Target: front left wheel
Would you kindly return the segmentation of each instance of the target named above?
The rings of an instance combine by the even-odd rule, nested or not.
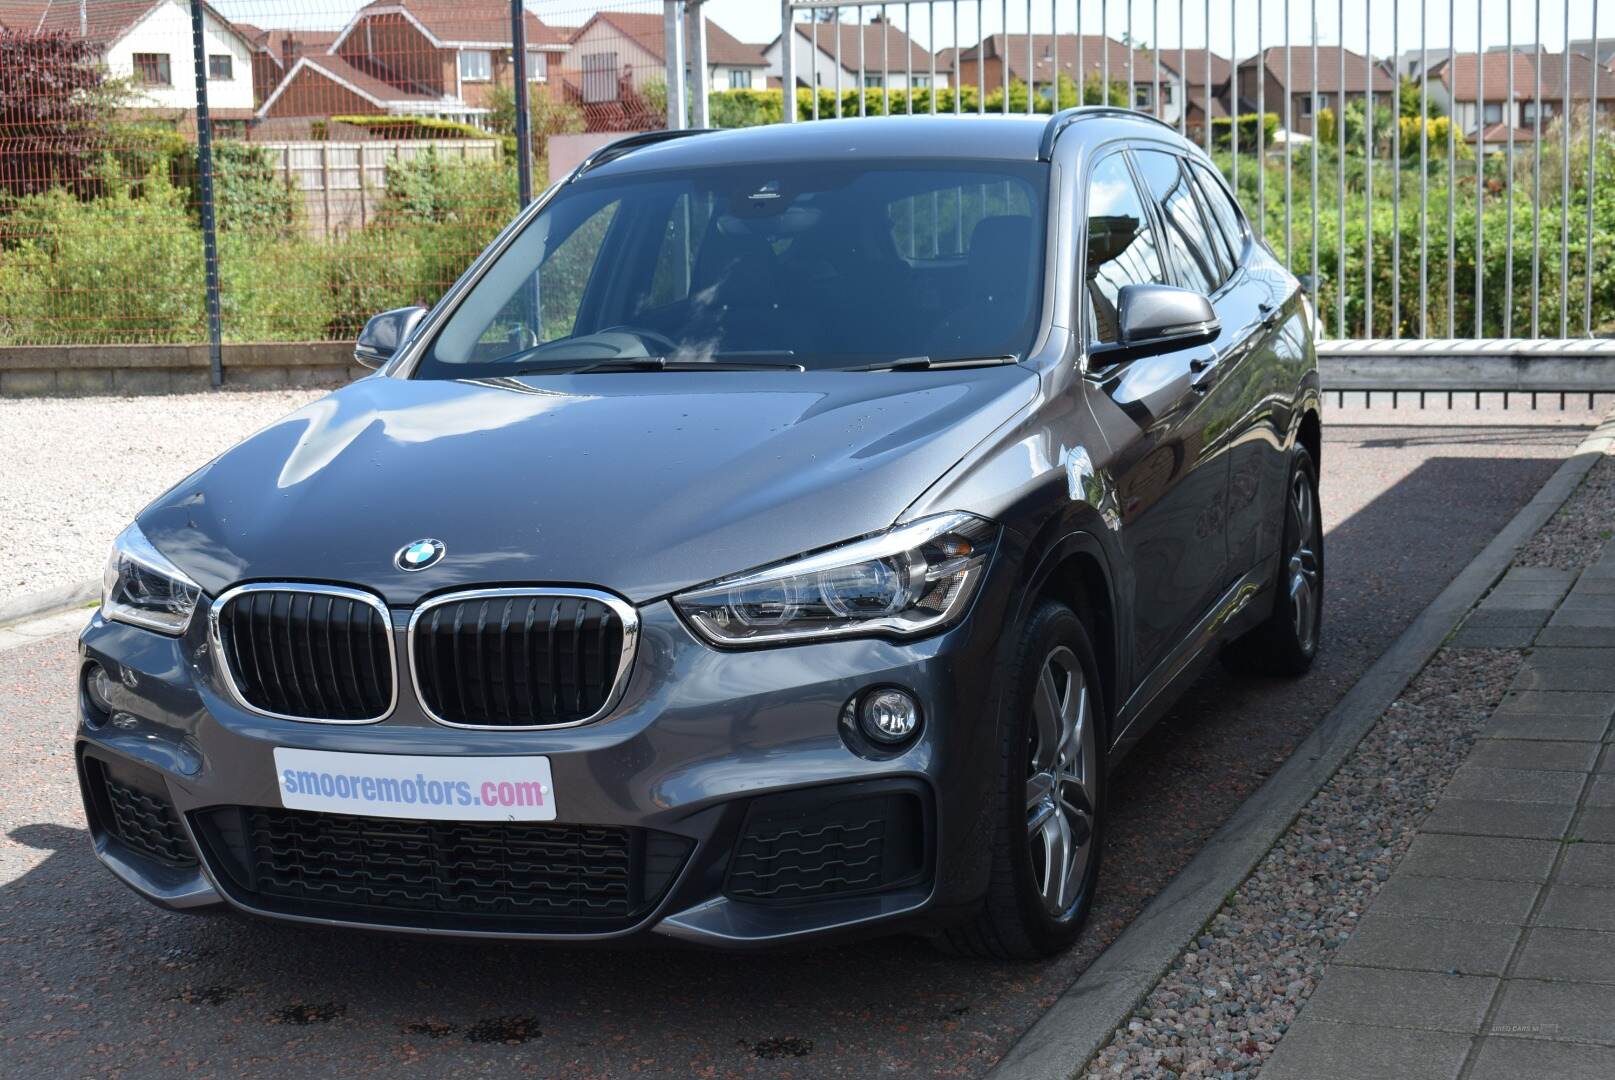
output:
[[[1045,601],[1038,607],[1022,632],[1009,673],[1008,715],[1002,721],[991,879],[983,910],[971,922],[944,932],[944,944],[953,951],[996,959],[1034,959],[1059,953],[1074,941],[1086,920],[1097,882],[1103,836],[1104,788],[1101,685],[1089,635],[1081,619],[1065,605]]]

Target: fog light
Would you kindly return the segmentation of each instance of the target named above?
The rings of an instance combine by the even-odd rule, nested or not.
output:
[[[101,664],[91,663],[85,681],[86,694],[91,704],[103,717],[111,712],[113,708],[110,696],[113,684],[112,678]]]
[[[861,728],[868,737],[881,744],[890,745],[904,742],[913,736],[920,724],[920,713],[917,701],[907,692],[892,687],[869,692],[860,703],[858,715]]]

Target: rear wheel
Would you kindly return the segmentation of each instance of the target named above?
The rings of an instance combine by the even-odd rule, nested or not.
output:
[[[1075,939],[1088,915],[1097,881],[1102,842],[1104,784],[1101,721],[1103,706],[1092,646],[1082,621],[1068,607],[1048,601],[1039,605],[1023,631],[1010,672],[1009,715],[1003,720],[991,883],[983,910],[972,922],[945,932],[943,944],[957,952],[1001,959],[1034,959],[1060,952]]]
[[[1292,462],[1284,507],[1285,518],[1274,610],[1266,621],[1224,649],[1224,664],[1238,673],[1277,675],[1301,675],[1310,668],[1318,649],[1323,600],[1323,537],[1315,465],[1306,449],[1297,446]]]

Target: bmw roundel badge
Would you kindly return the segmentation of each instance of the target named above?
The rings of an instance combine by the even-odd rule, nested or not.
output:
[[[446,552],[446,547],[440,540],[428,538],[415,541],[406,545],[398,551],[395,557],[395,565],[400,569],[407,572],[424,570],[440,561]]]

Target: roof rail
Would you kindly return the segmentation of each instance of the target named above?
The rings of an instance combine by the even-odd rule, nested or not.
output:
[[[1166,128],[1176,134],[1178,129],[1158,118],[1127,107],[1107,105],[1080,106],[1062,110],[1052,115],[1046,124],[1039,146],[1038,159],[1044,161],[1052,160],[1055,142],[1064,129],[1076,121],[1086,118],[1108,116],[1118,118],[1127,118],[1152,122]]]
[[[610,143],[591,152],[574,170],[567,182],[573,182],[591,169],[617,159],[641,147],[689,136],[711,132],[717,129],[698,128],[694,129],[662,130],[636,133]]]

